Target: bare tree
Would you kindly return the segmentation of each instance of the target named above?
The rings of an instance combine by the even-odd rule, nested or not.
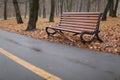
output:
[[[110,11],[109,16],[114,17],[116,17],[117,11],[119,0],[116,0],[115,6],[114,3],[115,0],[108,0],[106,7],[103,14],[102,19],[103,21],[107,19],[107,14],[110,9]]]
[[[38,19],[38,15],[39,5],[39,0],[29,0],[29,20],[28,25],[26,31],[31,31],[36,29],[36,23]]]
[[[45,6],[46,0],[43,0],[43,18],[46,18],[46,7]]]
[[[42,5],[41,7],[42,3],[42,0],[39,0],[39,7],[38,14],[40,18],[42,14]]]
[[[55,8],[55,0],[51,0],[51,10],[50,15],[49,22],[54,22],[54,18]]]
[[[111,17],[117,17],[117,12],[119,1],[120,0],[116,0],[116,2],[113,14],[115,14]]]
[[[81,0],[80,3],[79,12],[83,11],[82,10],[82,6],[83,0]]]
[[[87,0],[87,12],[91,11],[90,10],[90,5],[91,1],[89,0]]]
[[[66,0],[66,4],[68,12],[71,12],[72,10],[72,6],[73,8],[72,3],[73,5],[73,0]]]
[[[102,19],[104,22],[107,18],[107,14],[110,8],[112,0],[108,0],[108,1],[103,14]]]
[[[113,17],[117,17],[116,14],[117,14],[117,10],[119,2],[119,0],[111,0],[111,3],[109,16]]]
[[[17,0],[13,0],[13,3],[15,10],[17,22],[19,24],[23,23],[21,15],[18,4],[18,1]]]
[[[64,0],[60,0],[60,12],[62,16],[63,10],[63,6]]]
[[[100,11],[101,0],[97,0],[97,3],[98,7],[97,11]]]
[[[4,20],[7,20],[7,0],[4,0]]]
[[[24,18],[26,18],[27,14],[28,6],[27,8],[28,0],[25,0],[25,13]]]

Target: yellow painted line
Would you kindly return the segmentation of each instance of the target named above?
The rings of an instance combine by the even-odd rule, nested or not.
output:
[[[39,76],[43,77],[45,80],[62,80],[60,78],[49,73],[31,64],[23,60],[12,54],[1,48],[0,49],[1,54],[5,55],[6,56],[12,60],[16,62],[29,70],[33,72]]]

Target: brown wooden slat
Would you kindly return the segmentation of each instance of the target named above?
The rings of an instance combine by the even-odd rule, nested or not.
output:
[[[79,25],[90,26],[96,26],[96,24],[94,23],[88,23],[78,22],[80,23],[76,22],[67,22],[63,21],[63,23],[61,20],[61,24],[65,24],[76,25],[81,26]]]
[[[96,27],[95,26],[91,26],[79,25],[75,25],[65,24],[61,24],[58,26],[69,27],[78,28],[82,28],[95,29]]]
[[[90,17],[94,16],[98,17],[100,14],[64,14],[61,16],[92,16]]]
[[[70,30],[60,27],[55,27],[51,26],[53,27],[49,26],[48,27],[50,28],[60,30],[71,32],[77,33],[81,33],[83,31],[74,30]]]
[[[63,15],[60,17],[99,17],[99,15],[92,15],[86,14],[88,15],[83,15],[77,14],[79,15]]]
[[[84,16],[77,17],[71,16],[62,16],[61,19],[64,18],[71,18],[75,19],[78,18],[82,19],[85,18],[89,18],[98,19],[98,17],[96,17]]]
[[[81,33],[82,31],[75,30],[63,28],[55,28],[57,29],[70,32],[77,33]]]
[[[77,20],[73,19],[75,20],[67,19],[61,19],[60,22],[77,22],[90,23],[97,23],[97,20]]]
[[[64,12],[63,15],[76,15],[80,14],[81,15],[85,15],[89,14],[90,15],[100,15],[102,13],[98,12]]]
[[[54,29],[63,30],[73,32],[77,33],[75,32],[80,33],[82,32],[85,31],[91,32],[89,31],[94,31],[94,30],[82,29],[83,28],[79,29],[74,29],[76,28],[72,29],[74,28],[64,27],[54,27]]]
[[[51,26],[47,26],[50,28],[56,28],[54,29],[59,28],[63,28],[70,27],[74,29],[75,27],[67,26],[59,26],[55,27]],[[76,27],[77,28],[81,29],[79,28],[84,28],[84,26],[82,27],[83,26],[79,27]],[[92,29],[93,31],[92,27],[90,28],[91,27],[85,29]]]
[[[98,20],[98,17],[93,17],[95,18],[91,17],[61,17],[61,19],[68,19],[73,20],[71,19],[76,20]]]
[[[73,30],[82,31],[94,31],[94,29],[86,28],[80,27],[76,27],[72,28],[74,27],[64,26],[58,26],[61,28],[69,29]]]
[[[89,31],[87,32],[94,31],[92,28],[92,30],[88,29],[81,29],[83,28],[79,29],[73,28],[75,29],[63,26],[62,27],[58,26],[59,27],[48,27],[50,28],[60,30],[71,32],[76,33],[80,33],[84,31]]]
[[[59,27],[55,27],[54,29],[66,31],[76,33],[81,33],[83,31],[81,30],[76,30],[65,28]]]

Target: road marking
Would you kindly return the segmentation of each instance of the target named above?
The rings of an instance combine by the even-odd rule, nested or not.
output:
[[[63,80],[61,79],[60,78],[49,73],[48,72],[41,69],[27,62],[12,54],[1,48],[0,49],[1,54],[5,55],[6,56],[12,60],[16,62],[29,70],[33,72],[39,76],[43,77],[45,80]]]

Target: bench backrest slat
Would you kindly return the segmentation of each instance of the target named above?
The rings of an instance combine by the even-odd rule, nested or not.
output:
[[[97,20],[99,18],[97,17],[92,17],[88,16],[84,17],[73,17],[72,15],[68,17],[64,17],[64,16],[60,18],[63,19],[71,19],[82,20],[80,19],[85,20]]]
[[[101,13],[99,12],[64,12],[63,15],[72,15],[70,14],[75,15],[99,15]]]
[[[83,23],[81,22],[86,23],[97,23],[97,20],[82,20],[78,19],[80,20],[77,20],[73,19],[75,20],[67,19],[61,19],[61,22],[74,22]]]

